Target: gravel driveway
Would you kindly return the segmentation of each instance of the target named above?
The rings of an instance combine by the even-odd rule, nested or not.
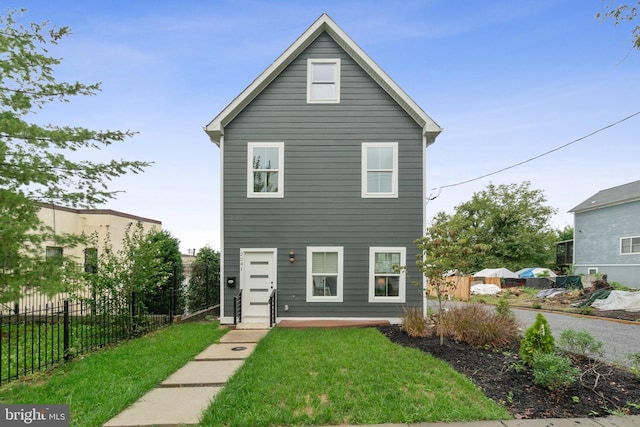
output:
[[[614,321],[595,318],[581,317],[549,312],[542,312],[550,326],[553,336],[557,339],[563,330],[570,329],[577,331],[587,330],[595,339],[604,342],[605,359],[612,362],[631,366],[631,362],[627,356],[631,354],[640,354],[640,342],[637,338],[640,331],[640,324],[627,324]],[[512,308],[518,319],[527,328],[533,324],[538,311]]]
[[[638,337],[640,333],[640,324],[627,324],[609,320],[577,316],[533,310],[511,308],[517,318],[524,326],[523,332],[533,324],[538,313],[543,313],[549,324],[553,335],[557,340],[563,330],[570,329],[577,331],[587,330],[595,339],[603,342],[605,354],[604,359],[611,362],[631,366],[631,361],[627,356],[633,354],[640,354],[640,341]],[[437,301],[428,300],[429,307],[433,312],[437,312]],[[453,304],[466,304],[460,303],[447,302],[445,306]]]

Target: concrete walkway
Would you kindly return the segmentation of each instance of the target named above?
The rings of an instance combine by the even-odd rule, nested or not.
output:
[[[165,380],[156,388],[149,392],[124,411],[106,423],[104,427],[161,426],[172,426],[195,425],[199,422],[201,415],[226,382],[254,350],[257,342],[267,334],[268,330],[231,330],[222,337],[219,343],[213,344]]]
[[[230,331],[221,338],[220,343],[213,344],[160,384],[124,411],[106,423],[104,427],[143,427],[160,426],[165,427],[197,425],[203,412],[233,374],[253,351],[258,341],[267,334],[268,330],[238,330]],[[571,418],[555,419],[543,419],[441,423],[414,423],[378,424],[377,427],[633,427],[640,426],[640,416],[612,417],[576,419]],[[320,327],[347,326],[342,324],[338,325],[315,325],[311,322],[299,323],[292,322],[290,327]],[[344,425],[339,427],[355,427]]]

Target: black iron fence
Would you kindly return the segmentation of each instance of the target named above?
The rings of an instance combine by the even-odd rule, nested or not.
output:
[[[50,303],[41,308],[26,310],[16,314],[13,310],[0,311],[0,384],[4,383],[65,362],[78,355],[115,343],[137,337],[171,324],[177,309],[177,298],[173,288],[164,292],[155,292],[153,297],[134,293],[96,296],[89,298],[73,300],[69,299],[56,303]]]

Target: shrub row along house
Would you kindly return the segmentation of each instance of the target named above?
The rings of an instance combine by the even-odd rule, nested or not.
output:
[[[204,128],[210,139],[220,148],[222,197],[221,322],[234,322],[234,298],[241,290],[241,310],[243,323],[267,323],[269,318],[269,296],[277,293],[275,312],[278,319],[400,319],[404,307],[425,306],[423,288],[411,285],[411,281],[422,281],[415,264],[416,248],[413,241],[425,233],[425,149],[434,142],[441,129],[329,16],[323,14],[279,57]],[[408,266],[406,273],[397,272],[396,265]]]

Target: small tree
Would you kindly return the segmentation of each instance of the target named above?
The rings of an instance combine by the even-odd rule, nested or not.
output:
[[[435,225],[430,228],[425,236],[415,241],[418,249],[417,265],[419,270],[427,280],[427,295],[433,290],[437,299],[439,312],[443,313],[444,299],[447,294],[454,292],[457,286],[456,278],[450,276],[454,272],[458,274],[465,274],[476,261],[476,258],[489,249],[489,245],[474,243],[464,236],[459,235],[457,231],[438,222],[436,217]],[[438,326],[438,334],[440,338],[440,344],[444,345],[444,331],[443,318],[441,314]]]
[[[540,353],[545,354],[551,354],[555,352],[555,341],[547,320],[541,313],[538,313],[534,323],[525,333],[525,335],[521,342],[519,353],[523,361],[527,364],[531,366],[533,362],[535,355]]]
[[[96,273],[86,273],[87,279],[91,286],[95,299],[108,301],[111,308],[127,319],[126,323],[132,332],[136,333],[140,332],[147,310],[143,296],[146,292],[154,292],[161,284],[166,283],[172,273],[173,264],[165,260],[162,253],[162,243],[149,237],[155,232],[146,233],[140,221],[135,224],[131,223],[126,228],[122,249],[114,252],[109,237],[105,240],[102,251],[98,256],[97,269]]]
[[[174,313],[183,313],[185,308],[185,298],[182,289],[182,284],[185,279],[178,239],[172,236],[170,232],[166,230],[163,230],[149,233],[146,238],[150,240],[149,244],[158,246],[163,263],[169,271],[169,275],[161,277],[165,280],[157,280],[155,286],[145,293],[145,303],[148,307],[152,307],[162,313],[167,313],[171,305],[171,299],[174,299],[175,303],[173,307]]]
[[[187,311],[193,311],[211,305],[219,303],[220,267],[220,253],[207,246],[198,251],[196,258],[192,265],[192,271],[188,287],[186,291]]]

